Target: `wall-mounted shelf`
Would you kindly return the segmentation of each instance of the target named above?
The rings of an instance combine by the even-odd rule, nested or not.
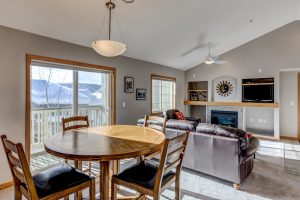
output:
[[[203,101],[207,101],[208,97],[208,81],[197,81],[193,82],[188,82],[188,86],[187,90],[188,92],[187,97],[190,99],[188,100]]]
[[[279,104],[277,103],[259,103],[241,102],[216,102],[198,101],[189,101],[187,100],[183,103],[186,105],[194,105],[211,106],[231,106],[248,107],[264,107],[275,108],[279,108]]]
[[[207,92],[209,90],[187,90],[190,92],[194,91],[195,92]]]

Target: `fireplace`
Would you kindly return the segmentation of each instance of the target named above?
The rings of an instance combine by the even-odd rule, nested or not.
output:
[[[211,110],[211,123],[214,124],[226,126],[231,127],[238,128],[238,112],[234,111],[227,111]]]

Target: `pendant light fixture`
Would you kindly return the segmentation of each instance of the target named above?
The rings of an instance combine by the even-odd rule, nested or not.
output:
[[[118,56],[122,54],[126,51],[127,47],[124,43],[112,40],[111,39],[111,35],[112,25],[111,27],[112,21],[112,10],[117,6],[111,1],[113,0],[111,0],[105,4],[109,11],[109,15],[108,34],[108,40],[99,40],[92,42],[92,45],[91,45],[94,50],[101,55],[107,57],[113,57]],[[122,0],[126,3],[133,3],[134,0]]]

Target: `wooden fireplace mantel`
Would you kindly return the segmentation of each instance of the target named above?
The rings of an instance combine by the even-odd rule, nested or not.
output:
[[[183,102],[185,103],[183,104],[188,105],[194,105],[211,106],[229,106],[246,107],[258,107],[275,108],[279,108],[279,104],[277,103],[259,103],[241,102],[216,102],[198,101],[189,101],[187,100]]]

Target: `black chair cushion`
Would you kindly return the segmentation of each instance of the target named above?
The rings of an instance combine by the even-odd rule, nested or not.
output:
[[[158,169],[158,165],[155,163],[151,161],[145,160],[124,170],[124,171],[117,175],[115,177],[119,179],[127,182],[131,182],[140,185],[149,189],[153,189],[154,187],[156,177]],[[172,178],[174,177],[175,173],[172,171],[169,172],[163,176],[162,184],[166,183],[168,181]]]
[[[85,182],[91,180],[91,177],[83,173],[68,165],[61,165],[46,170],[40,173],[33,176],[33,179],[39,199],[55,193],[75,186]]]

